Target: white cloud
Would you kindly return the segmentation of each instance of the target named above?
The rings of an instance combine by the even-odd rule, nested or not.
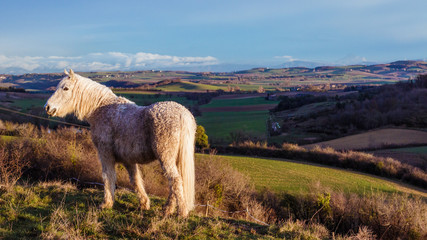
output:
[[[78,71],[101,71],[124,70],[133,70],[156,69],[175,68],[191,66],[191,67],[215,65],[219,63],[218,59],[212,56],[202,57],[183,57],[140,52],[134,54],[117,52],[109,52],[105,53],[92,53],[81,56],[56,56],[40,57],[24,56],[26,57],[0,55],[0,73],[9,73],[16,74],[30,72],[59,72],[66,68],[72,68]]]
[[[297,60],[299,59],[292,58],[294,57],[287,55],[283,55],[285,56],[276,56],[273,58],[278,59],[282,59],[287,62],[292,62]]]

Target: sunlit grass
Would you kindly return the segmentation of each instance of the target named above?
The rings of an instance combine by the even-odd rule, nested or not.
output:
[[[342,191],[348,193],[355,193],[362,195],[373,191],[376,192],[393,193],[398,192],[412,192],[411,189],[404,188],[396,183],[368,175],[349,171],[313,165],[275,159],[269,159],[238,156],[217,156],[228,162],[233,167],[250,177],[255,185],[257,189],[268,188],[276,192],[289,192],[294,194],[301,193],[309,193],[313,186],[319,183],[323,186],[331,189],[334,191]],[[204,155],[198,155],[199,159],[205,157]]]

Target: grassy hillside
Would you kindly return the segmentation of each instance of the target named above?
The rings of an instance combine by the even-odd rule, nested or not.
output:
[[[216,108],[221,107],[240,106],[257,105],[261,105],[268,104],[275,105],[280,101],[273,101],[267,100],[263,97],[245,97],[245,95],[240,96],[239,98],[237,94],[236,98],[226,99],[219,98],[215,98],[209,103],[202,106],[201,108]]]
[[[37,238],[48,239],[175,239],[189,238],[194,239],[219,239],[242,238],[271,239],[281,236],[280,232],[269,231],[268,227],[263,226],[249,222],[239,220],[215,218],[196,214],[192,214],[187,220],[175,217],[163,218],[162,206],[166,201],[161,198],[151,197],[152,206],[150,210],[142,212],[138,209],[139,203],[136,195],[130,191],[122,190],[117,191],[115,207],[111,210],[100,210],[97,206],[102,202],[103,192],[98,189],[89,189],[79,190],[73,185],[56,182],[42,183],[33,186],[17,186],[12,191],[6,192],[0,190],[0,239],[33,239]]]
[[[257,189],[268,188],[277,192],[288,192],[292,194],[309,194],[315,185],[319,184],[334,191],[341,191],[347,193],[356,193],[360,195],[368,194],[371,192],[396,193],[411,193],[427,198],[427,193],[409,188],[397,183],[370,175],[322,166],[309,164],[298,163],[284,160],[234,156],[216,156],[227,162],[239,171],[249,176]],[[207,156],[198,154],[198,158],[203,158]]]
[[[380,148],[389,146],[419,144],[427,144],[427,132],[414,130],[402,129],[381,129],[379,130],[369,131],[365,133],[348,136],[328,141],[307,145],[305,147],[311,148],[317,145],[324,147],[331,147],[338,150],[350,150],[365,149]]]
[[[150,210],[141,212],[138,208],[138,201],[135,194],[125,189],[119,189],[116,193],[116,202],[113,209],[107,210],[102,210],[97,207],[102,200],[102,191],[97,189],[88,189],[80,190],[71,184],[56,182],[44,182],[34,185],[17,186],[13,189],[5,192],[0,190],[0,235],[0,239],[11,239],[317,239],[374,239],[375,233],[365,226],[342,235],[335,231],[328,230],[324,225],[309,221],[289,219],[279,223],[266,226],[247,221],[230,218],[214,217],[206,217],[204,208],[193,211],[187,219],[179,218],[174,216],[163,218],[162,207],[164,199],[150,196],[152,205]],[[418,226],[401,229],[414,231],[415,239],[420,239],[424,233],[419,230]],[[398,236],[407,238],[408,234],[398,232]],[[400,226],[393,225],[390,231],[394,234],[395,228]],[[423,222],[416,222],[417,226]]]
[[[0,238],[11,239],[35,238],[52,239],[68,239],[145,238],[152,239],[187,238],[204,239],[245,238],[260,239],[326,239],[339,234],[345,235],[362,232],[370,236],[374,234],[389,239],[393,237],[421,239],[427,235],[427,224],[425,198],[414,192],[411,196],[403,192],[408,192],[390,184],[354,175],[345,176],[346,171],[332,172],[325,168],[266,159],[239,157],[226,157],[211,155],[197,155],[195,164],[196,174],[196,202],[203,205],[210,203],[208,214],[205,206],[198,206],[188,219],[172,217],[163,219],[161,207],[165,200],[158,197],[151,197],[153,210],[140,212],[136,195],[124,189],[117,191],[115,207],[111,210],[101,210],[97,208],[102,201],[102,190],[78,188],[73,185],[61,183],[30,182],[39,179],[61,179],[65,181],[77,176],[81,181],[102,182],[101,167],[87,131],[77,132],[73,129],[60,128],[56,130],[39,129],[26,125],[10,126],[25,130],[13,141],[1,141],[0,166]],[[141,166],[147,193],[167,197],[167,184],[158,163]],[[117,170],[117,185],[129,186],[126,170],[118,165]],[[265,227],[247,221],[256,221],[251,216],[272,225]],[[255,186],[259,189],[267,186],[277,191],[256,191]],[[27,180],[15,185],[22,173]],[[93,184],[78,184],[79,188],[86,188]],[[245,176],[228,165],[233,166],[250,177]],[[222,212],[216,208],[233,213]]]

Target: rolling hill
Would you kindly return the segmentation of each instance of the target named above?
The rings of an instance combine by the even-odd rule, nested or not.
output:
[[[95,72],[79,73],[82,75],[112,87],[136,88],[144,86],[148,87],[151,84],[168,79],[179,79],[186,83],[180,84],[171,84],[171,86],[159,88],[159,90],[170,91],[193,91],[214,90],[231,85],[233,86],[238,84],[241,90],[247,89],[256,90],[258,84],[266,87],[273,86],[283,88],[301,86],[315,84],[354,84],[358,85],[363,84],[381,84],[407,80],[421,74],[427,74],[427,63],[422,61],[397,61],[386,64],[340,66],[325,66],[312,68],[300,67],[278,68],[255,68],[248,70],[233,72],[199,72],[177,71],[158,71],[152,70],[124,72],[119,71],[115,72]],[[62,78],[62,74],[54,73],[47,73],[45,74],[30,74],[16,75],[0,74],[0,87],[12,87],[37,90],[46,90],[57,85],[58,81]],[[192,85],[196,83],[202,85]],[[221,85],[216,87],[211,85]]]
[[[297,162],[290,160],[261,158],[237,156],[222,156],[217,157],[228,163],[233,167],[244,174],[248,175],[258,189],[268,188],[278,193],[283,192],[287,192],[293,194],[308,194],[317,185],[336,191],[341,191],[347,193],[355,193],[361,195],[368,194],[373,192],[392,193],[406,193],[413,194],[427,198],[427,194],[425,190],[421,190],[411,186],[405,185],[372,175],[366,174],[314,164]],[[197,158],[202,159],[209,156],[204,155],[198,155]]]

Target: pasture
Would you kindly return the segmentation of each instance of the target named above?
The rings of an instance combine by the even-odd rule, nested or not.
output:
[[[292,194],[309,194],[313,189],[317,185],[335,192],[354,193],[361,195],[379,192],[390,194],[391,193],[409,193],[421,196],[427,198],[427,193],[381,178],[366,174],[323,166],[308,163],[296,162],[288,160],[260,158],[237,156],[215,156],[226,162],[239,171],[249,176],[256,188],[259,190],[266,188],[270,189],[277,193],[284,192]],[[204,158],[208,156],[197,154],[197,158]]]
[[[230,134],[241,134],[259,137],[257,138],[265,139],[267,134],[266,123],[269,116],[268,109],[273,108],[277,103],[277,101],[269,101],[262,97],[246,97],[237,95],[236,98],[229,98],[225,99],[219,98],[215,98],[208,104],[201,106],[202,116],[196,118],[199,125],[204,126],[208,135],[211,139],[229,143],[233,140]]]
[[[245,94],[241,94],[243,95],[237,95],[233,98],[225,98],[221,97],[215,98],[209,103],[205,105],[202,106],[202,108],[217,108],[222,107],[241,106],[264,105],[271,105],[273,108],[280,101],[271,101],[267,100],[263,97],[255,96],[245,96]]]
[[[242,133],[257,136],[262,138],[266,138],[266,121],[268,117],[268,111],[243,111],[241,112],[203,112],[202,116],[197,117],[197,123],[205,128],[207,134],[212,141],[231,142],[231,133]]]
[[[12,93],[6,94],[2,93],[1,95],[0,93],[0,105],[10,108],[18,109],[23,112],[27,112],[30,111],[35,108],[42,108],[49,96],[44,94],[26,93]]]
[[[349,150],[372,149],[377,149],[390,147],[397,146],[414,145],[427,144],[427,132],[423,131],[416,130],[402,129],[382,129],[378,130],[374,130],[359,134],[344,137],[328,141],[312,144],[306,145],[303,147],[312,148],[317,145],[323,147],[331,147],[337,150]]]
[[[427,154],[427,146],[422,146],[418,147],[414,147],[400,148],[393,149],[390,151],[401,152],[409,153],[422,154]]]

